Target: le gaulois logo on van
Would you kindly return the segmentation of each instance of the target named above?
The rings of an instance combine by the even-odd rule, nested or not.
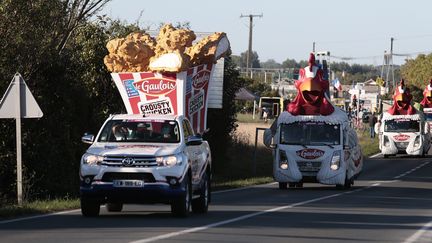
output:
[[[296,151],[297,156],[298,156],[305,159],[315,159],[320,157],[324,155],[324,151],[317,149],[302,149],[304,150],[300,150]]]
[[[143,79],[133,83],[134,87],[141,92],[142,92],[149,95],[163,95],[168,93],[176,89],[176,81],[171,79],[163,78],[159,78],[151,77],[153,78],[149,78]]]
[[[409,139],[411,137],[408,135],[402,134],[398,134],[400,135],[396,135],[392,137],[397,141],[405,141]]]
[[[201,70],[192,77],[192,86],[196,89],[200,89],[206,85],[210,78],[210,71],[208,70]]]

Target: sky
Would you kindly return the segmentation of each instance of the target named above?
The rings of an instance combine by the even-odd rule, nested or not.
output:
[[[394,37],[393,52],[397,54],[410,54],[410,58],[415,58],[418,53],[423,53],[427,54],[432,52],[432,0],[328,0],[324,1],[312,0],[305,1],[281,0],[219,0],[215,1],[199,0],[167,0],[163,1],[131,0],[113,0],[103,8],[99,14],[105,14],[114,19],[118,19],[130,23],[138,22],[140,27],[149,27],[153,30],[157,29],[160,23],[190,22],[191,29],[197,32],[225,32],[230,40],[232,53],[238,55],[248,49],[249,31],[249,18],[240,18],[241,15],[264,15],[253,19],[253,36],[252,49],[257,52],[261,62],[273,59],[280,63],[287,59],[307,60],[315,42],[316,51],[329,51],[332,56],[329,61],[341,61],[341,57],[354,58],[346,62],[351,63],[382,65],[384,51],[389,51],[391,43],[390,38]],[[403,64],[406,57],[395,57],[393,60],[394,64]]]

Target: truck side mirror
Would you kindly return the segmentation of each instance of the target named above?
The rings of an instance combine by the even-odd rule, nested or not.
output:
[[[94,140],[94,135],[87,133],[85,133],[81,139],[82,142],[88,144],[93,144]]]
[[[186,145],[189,146],[194,146],[201,145],[203,141],[202,137],[200,136],[190,136],[187,138]]]
[[[272,143],[273,137],[270,129],[266,129],[264,132],[263,138],[263,142],[265,146],[272,148],[272,145],[275,146],[277,145],[273,144]]]

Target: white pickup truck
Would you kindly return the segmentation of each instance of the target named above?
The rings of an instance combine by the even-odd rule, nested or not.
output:
[[[160,203],[170,204],[172,214],[178,216],[188,216],[191,207],[194,213],[206,213],[211,196],[211,154],[209,145],[199,134],[195,134],[188,120],[183,116],[150,116],[121,114],[123,115],[111,115],[105,122],[96,137],[90,134],[86,134],[82,137],[82,141],[91,145],[82,157],[80,165],[80,189],[81,209],[83,216],[98,216],[100,211],[100,205],[105,204],[108,212],[120,212],[125,204],[131,203],[135,204]]]

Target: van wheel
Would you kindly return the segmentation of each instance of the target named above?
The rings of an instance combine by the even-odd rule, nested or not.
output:
[[[108,212],[121,212],[123,207],[123,204],[121,203],[107,203],[106,206]]]
[[[343,185],[336,185],[336,188],[341,189],[350,189],[352,184],[353,184],[353,180],[347,178],[347,173],[345,179],[345,180]]]
[[[293,182],[290,182],[289,184],[289,188],[295,188],[297,183]]]
[[[296,182],[296,187],[301,188],[303,188],[303,182],[298,182],[297,184]]]
[[[189,214],[191,206],[192,193],[191,192],[191,181],[188,175],[184,177],[183,184],[183,185],[185,192],[180,198],[174,199],[171,203],[171,212],[174,216],[181,217],[187,217]]]
[[[210,190],[210,181],[208,173],[206,173],[203,178],[204,180],[202,186],[200,190],[200,197],[196,199],[192,200],[192,211],[195,213],[207,213],[208,211],[208,206],[209,204],[211,191]]]
[[[279,189],[283,190],[287,189],[287,183],[285,182],[280,182],[278,183],[279,185]]]
[[[85,198],[81,198],[80,200],[81,210],[82,215],[86,217],[95,217],[99,215],[100,211],[100,205],[97,201]]]
[[[382,155],[385,157],[383,158],[388,158],[390,156],[386,154]]]

